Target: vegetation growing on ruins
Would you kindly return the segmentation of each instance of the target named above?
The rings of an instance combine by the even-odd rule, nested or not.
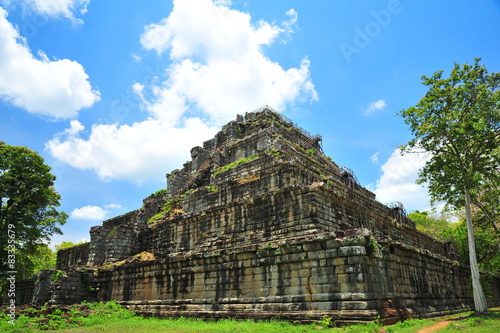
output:
[[[176,214],[180,214],[183,213],[182,208],[182,202],[185,195],[180,195],[172,198],[164,203],[159,212],[150,218],[148,219],[147,223],[153,225],[157,223],[162,219],[171,217]]]
[[[218,190],[217,186],[205,186],[205,187],[208,191],[212,193],[213,192],[219,191]]]
[[[489,73],[485,67],[479,63],[480,59],[475,59],[474,65],[456,63],[448,78],[443,78],[443,71],[436,72],[431,77],[423,76],[422,81],[429,89],[425,96],[414,106],[404,110],[399,113],[410,127],[413,137],[403,149],[404,153],[419,151],[429,153],[431,157],[420,172],[418,183],[429,183],[429,192],[433,201],[445,201],[448,206],[458,209],[464,207],[469,249],[469,258],[476,311],[480,313],[487,311],[486,299],[480,283],[472,216],[472,204],[479,206],[481,194],[491,188],[496,189],[500,188],[500,73]]]
[[[168,191],[165,189],[161,189],[153,193],[152,194],[151,196],[157,196],[165,194]]]
[[[276,158],[280,158],[282,156],[282,152],[278,149],[268,149],[270,150],[266,150],[265,153],[272,156]]]
[[[222,172],[230,169],[239,165],[255,159],[259,157],[258,153],[253,155],[246,158],[243,158],[232,163],[219,167],[215,170],[213,174],[215,176]]]
[[[250,175],[246,177],[236,178],[233,180],[237,182],[240,184],[245,184],[250,182],[259,180],[260,179],[260,175]]]
[[[155,258],[154,254],[146,251],[137,254],[127,259],[115,262],[101,266],[101,269],[108,270],[108,269],[112,269],[114,267],[121,266],[127,263],[142,261],[147,261],[154,260]]]

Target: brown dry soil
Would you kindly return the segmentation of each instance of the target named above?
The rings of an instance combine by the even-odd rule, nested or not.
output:
[[[438,322],[438,323],[428,327],[422,329],[417,332],[418,333],[431,333],[436,332],[440,329],[441,329],[445,328],[448,324],[452,322],[451,320],[445,320]]]

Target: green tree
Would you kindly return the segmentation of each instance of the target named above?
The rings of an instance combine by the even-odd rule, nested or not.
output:
[[[48,269],[55,269],[56,265],[56,253],[50,249],[48,245],[44,244],[40,244],[34,252],[29,253],[26,251],[18,251],[16,261],[16,270],[18,274],[19,279],[26,279],[31,278],[32,275],[37,273],[41,270]]]
[[[44,241],[48,241],[53,234],[63,234],[58,226],[64,224],[67,219],[67,213],[56,211],[59,204],[60,196],[53,187],[55,178],[50,172],[50,167],[45,164],[43,158],[38,154],[24,147],[11,146],[0,141],[0,264],[1,268],[0,283],[3,287],[7,271],[13,271],[18,267],[31,265],[37,251],[41,251]],[[29,270],[18,271],[18,278],[23,278],[23,272]]]
[[[438,240],[443,241],[448,241],[447,237],[444,235],[444,231],[448,228],[449,224],[447,220],[440,217],[436,217],[426,211],[420,212],[421,211],[416,211],[409,214],[408,217],[416,223],[417,230],[421,231],[426,234]]]
[[[486,299],[480,283],[479,269],[477,264],[476,251],[472,218],[471,202],[486,182],[499,184],[500,156],[499,152],[500,130],[500,73],[489,73],[485,66],[479,64],[480,59],[475,59],[475,64],[455,64],[448,78],[443,78],[443,71],[436,72],[431,77],[423,76],[422,81],[429,89],[417,105],[404,110],[399,113],[410,127],[413,137],[403,149],[403,153],[414,151],[422,151],[430,153],[430,159],[420,171],[418,182],[429,184],[429,192],[433,201],[440,200],[455,208],[465,207],[470,262],[475,308],[476,312],[482,313],[487,311]]]
[[[57,245],[54,246],[57,251],[64,249],[70,248],[75,246],[87,243],[87,241],[82,241],[78,243],[74,243],[69,241],[63,241],[61,244]]]

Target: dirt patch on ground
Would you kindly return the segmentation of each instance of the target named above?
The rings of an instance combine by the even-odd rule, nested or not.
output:
[[[451,320],[445,320],[438,322],[438,323],[428,327],[422,329],[416,332],[419,333],[431,333],[436,332],[440,329],[441,329],[445,328],[448,324],[452,322]]]

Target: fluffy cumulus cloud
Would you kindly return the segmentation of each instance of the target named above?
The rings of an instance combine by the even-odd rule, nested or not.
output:
[[[86,132],[80,122],[72,122],[70,128],[47,143],[47,147],[56,158],[74,167],[94,170],[102,179],[122,179],[140,182],[161,179],[165,172],[178,168],[189,157],[189,149],[214,136],[219,126],[241,114],[267,104],[281,111],[293,104],[313,101],[318,98],[310,77],[309,62],[306,57],[295,67],[286,69],[265,56],[263,48],[272,45],[276,40],[287,41],[296,24],[297,14],[293,9],[283,14],[286,19],[279,24],[271,24],[264,21],[252,23],[250,15],[230,8],[227,1],[193,0],[174,1],[174,7],[169,16],[156,23],[146,26],[140,40],[143,48],[160,54],[168,54],[169,60],[164,72],[165,76],[156,79],[152,82],[136,82],[131,88],[149,114],[146,120],[129,125],[95,125]]]
[[[377,196],[377,200],[383,203],[388,203],[396,201],[402,202],[407,210],[425,210],[430,208],[430,199],[428,194],[427,187],[417,184],[418,171],[424,166],[429,157],[428,155],[421,153],[410,153],[402,156],[400,150],[396,149],[385,163],[381,166],[382,174],[374,186],[370,186]]]
[[[72,219],[84,220],[97,221],[101,221],[105,219],[112,211],[110,210],[119,209],[123,207],[118,204],[113,203],[102,206],[104,207],[88,205],[80,208],[76,208],[71,212],[70,217]]]
[[[70,215],[70,218],[74,219],[83,220],[90,220],[95,221],[100,220],[104,220],[106,216],[111,212],[98,206],[92,206],[88,205],[81,208],[77,208],[72,211]]]
[[[371,102],[368,106],[364,111],[364,114],[367,115],[373,113],[378,110],[383,110],[387,105],[385,101],[381,99],[374,102]]]
[[[67,18],[71,20],[75,23],[82,23],[81,19],[76,18],[75,13],[79,15],[83,14],[87,12],[87,6],[91,0],[18,0],[20,4],[26,8],[45,16],[56,18],[62,17]]]
[[[77,62],[66,59],[51,61],[42,51],[38,51],[37,57],[33,55],[25,40],[7,19],[7,12],[0,6],[0,98],[30,112],[57,118],[68,118],[75,117],[80,109],[89,107],[99,100],[99,92],[93,90],[83,67]]]
[[[139,184],[149,180],[163,180],[166,172],[181,167],[183,162],[189,158],[189,148],[199,145],[205,140],[210,138],[215,132],[198,118],[188,118],[182,125],[177,127],[165,122],[153,119],[135,123],[131,125],[101,124],[92,126],[90,135],[88,139],[82,138],[81,133],[84,129],[83,125],[77,121],[71,122],[71,127],[48,142],[46,146],[54,157],[63,162],[76,168],[94,170],[102,180],[119,179],[128,180]]]
[[[147,102],[148,109],[155,113],[173,103],[185,107],[194,107],[209,115],[212,119],[225,120],[237,113],[268,104],[282,111],[290,104],[318,99],[312,82],[309,69],[310,62],[305,57],[297,67],[286,69],[269,59],[263,52],[263,47],[272,45],[280,35],[284,39],[292,32],[297,18],[297,13],[291,9],[285,14],[290,18],[279,25],[273,25],[261,20],[252,25],[250,15],[221,5],[217,5],[208,0],[184,0],[174,2],[174,9],[168,17],[157,23],[147,26],[141,40],[143,48],[161,53],[168,52],[173,63],[168,69],[169,77],[160,84],[150,88],[154,98]],[[195,12],[191,8],[199,8]]]

